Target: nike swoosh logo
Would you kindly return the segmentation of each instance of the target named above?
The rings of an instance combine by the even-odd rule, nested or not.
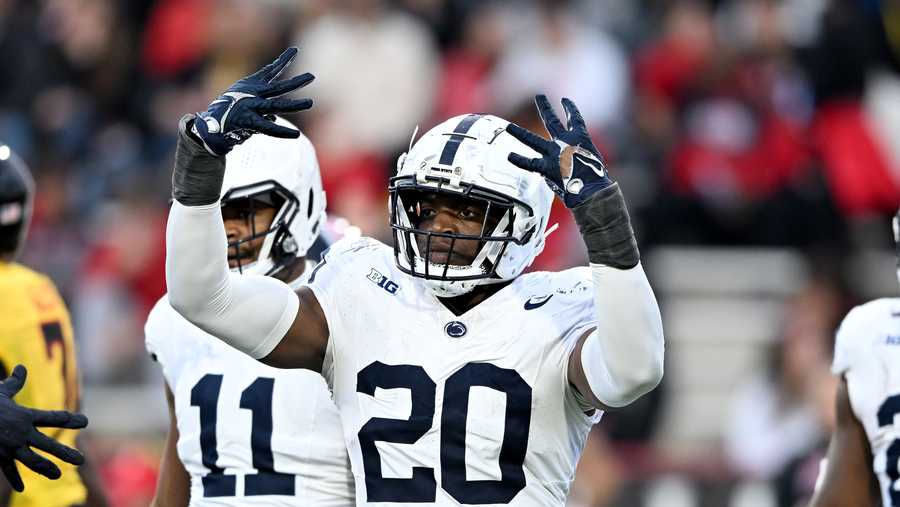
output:
[[[525,302],[524,307],[525,310],[532,310],[538,308],[544,305],[551,299],[553,295],[551,295],[534,298],[534,297],[530,298]]]
[[[579,156],[579,160],[586,165],[590,166],[596,174],[600,177],[605,177],[605,172],[602,166],[598,168],[593,161],[583,156]]]

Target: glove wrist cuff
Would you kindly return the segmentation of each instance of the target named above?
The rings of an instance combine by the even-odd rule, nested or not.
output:
[[[620,269],[629,269],[637,265],[640,260],[640,255],[625,201],[618,184],[614,182],[611,185],[595,192],[586,201],[571,209],[587,248],[590,262],[596,264],[601,264]]]
[[[192,113],[182,117],[179,123],[178,136],[172,180],[173,196],[179,202],[187,206],[197,206],[215,203],[220,197],[225,168],[225,157],[214,156],[207,149],[202,141],[196,139],[191,133],[193,121],[198,117]]]

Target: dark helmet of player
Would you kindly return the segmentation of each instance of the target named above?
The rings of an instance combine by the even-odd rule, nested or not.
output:
[[[23,246],[31,216],[34,193],[34,182],[27,166],[7,145],[0,143],[0,255],[15,258]]]
[[[440,297],[453,297],[469,292],[479,285],[511,280],[523,272],[543,249],[547,222],[554,195],[539,175],[517,168],[506,159],[511,151],[530,151],[505,131],[507,121],[491,115],[470,114],[449,119],[427,132],[398,161],[398,169],[390,184],[390,217],[394,238],[395,260],[400,271],[425,280],[426,287]],[[426,230],[420,227],[419,204],[425,197],[441,195],[460,205],[465,203],[480,210],[483,217],[479,234]],[[451,263],[450,258],[460,258],[459,244],[477,240],[478,248],[470,261],[463,264]],[[444,262],[435,261],[436,243],[448,249]]]
[[[222,187],[221,204],[223,212],[232,211],[246,219],[249,224],[255,224],[255,214],[263,207],[275,209],[274,217],[268,228],[261,230],[251,229],[249,235],[229,241],[229,258],[238,261],[232,270],[240,273],[274,276],[306,254],[317,238],[326,218],[326,201],[315,151],[311,142],[302,133],[298,139],[284,139],[261,135],[255,135],[233,149],[226,157],[226,169]],[[246,258],[242,255],[247,245],[263,238],[257,254],[254,258]],[[275,121],[282,126],[296,127],[281,117]]]

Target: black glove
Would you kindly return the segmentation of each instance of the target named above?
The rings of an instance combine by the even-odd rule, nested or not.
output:
[[[273,115],[305,110],[312,107],[312,99],[291,99],[278,97],[309,84],[315,78],[309,72],[283,81],[274,81],[291,62],[299,51],[294,46],[284,51],[276,60],[251,75],[236,82],[210,104],[205,112],[199,113],[191,128],[191,133],[201,141],[208,152],[215,156],[224,156],[236,145],[241,143],[255,133],[261,133],[275,137],[286,138],[299,138],[299,131],[275,124]]]
[[[552,138],[552,142],[511,122],[507,127],[507,131],[516,138],[544,156],[531,159],[516,153],[509,153],[508,160],[518,167],[541,174],[551,188],[564,202],[568,208],[573,208],[583,203],[594,193],[608,187],[613,183],[608,174],[599,152],[591,140],[582,116],[573,102],[566,98],[562,98],[562,104],[567,116],[567,127],[563,126],[545,95],[536,95],[535,102],[543,122]]]
[[[76,429],[87,427],[88,422],[86,416],[65,411],[48,411],[32,409],[20,406],[12,399],[21,389],[25,381],[27,373],[25,366],[17,365],[9,377],[0,383],[0,467],[13,489],[20,492],[25,488],[14,461],[19,461],[32,470],[51,479],[58,479],[62,473],[55,464],[33,451],[30,447],[39,449],[73,465],[80,465],[84,463],[84,456],[78,451],[61,444],[40,432],[35,427],[50,427]]]
[[[590,262],[620,269],[629,269],[637,265],[640,260],[640,255],[624,199],[618,185],[609,176],[598,150],[592,143],[582,116],[572,101],[566,98],[562,98],[562,104],[567,116],[567,124],[564,128],[545,95],[537,95],[535,101],[543,122],[553,140],[549,141],[512,123],[507,126],[507,131],[523,143],[540,153],[543,157],[530,159],[519,154],[509,153],[508,160],[518,167],[541,174],[550,187],[572,211],[587,248]]]

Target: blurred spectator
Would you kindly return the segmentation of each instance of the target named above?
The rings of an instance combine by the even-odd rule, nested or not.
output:
[[[799,454],[784,467],[776,477],[774,483],[779,507],[794,507],[800,505],[807,505],[812,497],[821,468],[822,461],[826,456],[829,443],[828,437],[835,427],[835,399],[839,380],[829,371],[818,369],[811,377],[811,383],[813,387],[810,400],[814,408],[819,425],[823,430],[818,441],[813,445],[809,452]]]
[[[77,292],[80,296],[73,304],[77,332],[81,335],[81,358],[89,381],[135,382],[143,380],[141,364],[144,356],[143,325],[151,308],[165,292],[165,217],[151,201],[134,198],[117,202],[110,202],[101,211],[102,218],[97,221],[92,240],[83,265],[79,269]]]
[[[329,203],[329,213],[343,216],[369,233],[379,237],[388,237],[386,219],[386,198],[387,178],[394,161],[393,156],[408,144],[414,128],[428,118],[431,111],[437,75],[437,58],[430,35],[421,21],[395,10],[381,0],[348,0],[302,29],[299,34],[300,57],[295,69],[314,73],[317,79],[302,92],[315,98],[315,108],[303,117],[310,127],[307,132],[316,147]]]
[[[815,87],[818,107],[811,133],[812,140],[820,156],[830,188],[843,212],[849,216],[865,217],[874,213],[889,213],[900,205],[900,166],[892,156],[894,141],[879,133],[880,124],[871,121],[862,103],[868,77],[873,65],[879,65],[874,48],[877,44],[869,35],[881,33],[881,16],[867,14],[861,2],[834,1],[823,17],[822,38],[809,53],[806,60],[810,75]],[[882,104],[891,110],[893,105],[883,103],[884,93],[871,95],[872,102]],[[874,117],[884,119],[890,112]],[[883,144],[879,138],[890,140]]]
[[[710,44],[711,14],[695,2],[680,2],[667,14],[670,28],[656,49],[647,49],[639,62],[643,111],[650,113],[642,124],[649,138],[669,145],[662,158],[667,166],[661,198],[654,205],[647,222],[660,225],[645,238],[650,242],[786,245],[804,247],[841,242],[841,222],[823,177],[816,170],[818,144],[809,142],[808,134],[813,113],[812,89],[797,64],[792,61],[778,3],[758,0],[741,0],[729,3],[715,19],[718,33],[729,43],[712,54]],[[672,61],[664,57],[667,46],[675,49]]]
[[[635,121],[653,144],[660,144],[664,147],[673,141],[676,134],[676,110],[680,102],[684,100],[694,82],[699,76],[701,71],[709,65],[716,49],[712,14],[703,2],[695,0],[681,0],[671,3],[664,16],[660,36],[639,50],[635,62],[635,80],[637,88]]]
[[[155,4],[145,27],[142,51],[142,59],[148,76],[163,78],[174,77],[202,61],[209,47],[209,27],[207,21],[214,11],[212,3],[206,0],[161,0]]]
[[[437,58],[431,37],[421,22],[390,7],[383,0],[349,0],[338,2],[341,6],[304,27],[298,35],[298,45],[302,48],[295,69],[314,73],[317,79],[302,92],[315,98],[315,110],[308,120],[315,123],[311,130],[314,143],[320,152],[345,153],[349,151],[389,152],[407,144],[413,128],[427,117],[431,110],[436,80]]]
[[[522,101],[543,92],[556,101],[563,97],[569,97],[577,104],[588,125],[600,131],[611,128],[623,119],[627,102],[627,86],[629,79],[628,61],[621,45],[604,32],[584,24],[570,9],[570,2],[559,0],[541,0],[531,19],[525,20],[516,27],[496,70],[493,86],[495,109],[499,114],[506,114]]]
[[[842,308],[840,296],[830,284],[824,281],[813,281],[787,304],[784,330],[779,340],[773,345],[767,370],[756,375],[739,388],[735,397],[728,420],[730,425],[725,431],[724,449],[729,463],[739,475],[760,479],[772,479],[794,460],[805,455],[826,436],[829,429],[819,411],[823,394],[822,387],[834,384],[822,380],[829,377],[829,345]]]
[[[496,1],[487,1],[471,11],[464,21],[460,41],[444,54],[438,87],[435,108],[431,123],[436,124],[448,118],[463,114],[490,110],[492,103],[492,95],[490,85],[490,76],[508,41],[507,24],[503,22],[505,10],[501,3]]]

